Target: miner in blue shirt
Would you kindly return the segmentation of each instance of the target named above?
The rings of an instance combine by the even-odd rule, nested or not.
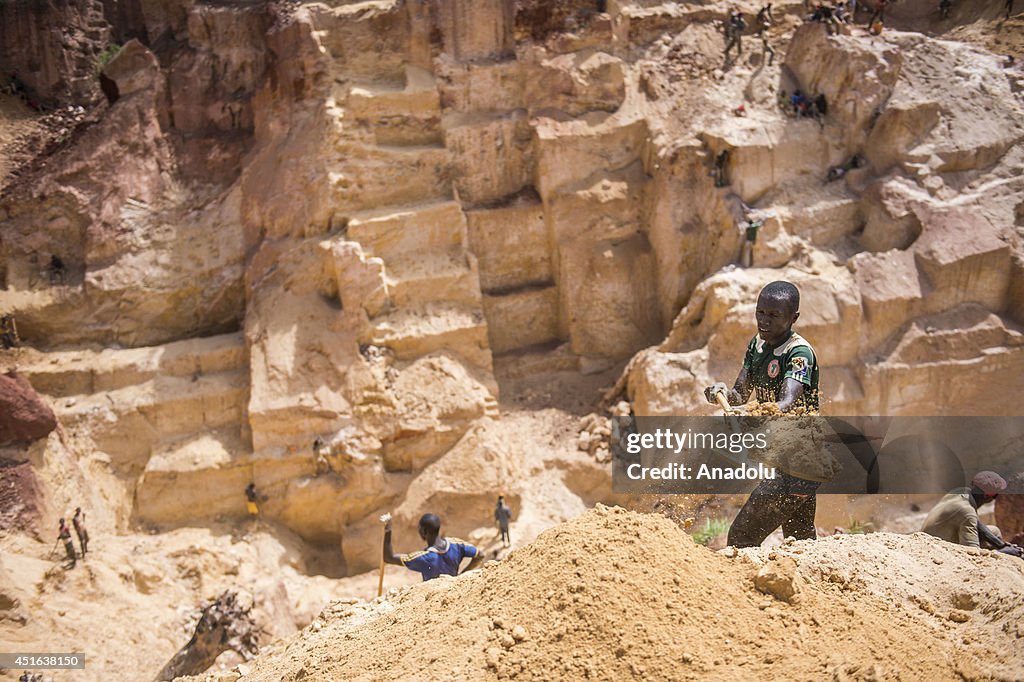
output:
[[[453,576],[458,575],[461,562],[466,557],[472,558],[465,571],[472,570],[480,564],[484,557],[476,547],[457,538],[445,538],[440,535],[441,521],[437,515],[428,513],[421,517],[418,528],[420,537],[427,543],[426,549],[398,556],[393,552],[391,534],[392,530],[390,518],[385,523],[385,531],[383,547],[383,559],[385,563],[404,566],[409,569],[421,573],[424,581],[433,579],[443,574]]]

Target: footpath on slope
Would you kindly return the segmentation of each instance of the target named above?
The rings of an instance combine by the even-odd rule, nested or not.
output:
[[[210,680],[259,680],[522,679],[676,680],[681,679],[1021,679],[1024,675],[1024,605],[1018,597],[1024,589],[1024,561],[946,544],[926,536],[847,536],[791,544],[779,549],[713,552],[697,545],[669,519],[601,506],[543,533],[533,543],[474,574],[403,588],[372,604],[333,603],[303,632],[265,648],[262,656],[234,671],[195,678]]]

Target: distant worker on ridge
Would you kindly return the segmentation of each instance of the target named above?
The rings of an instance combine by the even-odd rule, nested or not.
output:
[[[385,522],[383,549],[383,561],[388,564],[404,566],[409,569],[421,573],[425,582],[443,575],[455,576],[459,574],[459,568],[463,559],[467,557],[473,558],[463,572],[472,570],[483,561],[484,556],[476,547],[457,538],[446,538],[440,535],[441,521],[437,515],[429,513],[422,516],[418,525],[419,536],[428,544],[424,550],[396,556],[392,547],[392,521],[389,516]]]
[[[763,49],[769,56],[769,66],[773,64],[775,53],[774,49],[770,46],[768,38],[768,30],[774,21],[772,14],[772,3],[769,3],[760,9],[756,16],[755,22],[757,27],[757,34],[762,40]]]
[[[256,490],[254,482],[250,482],[245,490],[247,511],[251,518],[259,515],[259,509],[257,503],[259,500],[259,496]]]
[[[845,3],[840,0],[837,0],[834,5],[833,14],[836,20],[840,24],[850,23],[850,17],[847,13],[847,7]]]
[[[502,542],[504,547],[510,547],[509,523],[513,512],[505,502],[503,495],[499,494],[494,514],[495,521],[498,525],[501,535]]]
[[[15,320],[14,315],[10,314],[5,314],[0,319],[0,344],[5,349],[9,349],[19,347],[20,343]]]
[[[85,516],[80,507],[76,507],[72,522],[76,534],[78,538],[81,549],[82,558],[85,559],[89,537],[88,532],[85,526]]]
[[[797,89],[790,98],[793,114],[796,118],[810,116],[811,112],[810,108],[811,102],[802,92],[801,90]]]
[[[738,9],[731,10],[725,26],[725,35],[727,42],[724,51],[725,60],[728,62],[731,49],[734,45],[737,50],[737,56],[742,55],[742,45],[741,41],[742,35],[746,27],[746,23]]]
[[[812,16],[812,21],[819,22],[824,24],[828,35],[838,34],[839,30],[839,24],[837,20],[832,6],[819,2]]]
[[[711,173],[715,180],[715,187],[721,188],[729,185],[728,174],[728,166],[730,154],[728,149],[724,149],[715,156]]]
[[[826,182],[832,182],[843,178],[852,170],[861,167],[864,159],[856,154],[842,164],[830,168],[826,176]]]
[[[759,230],[764,224],[763,220],[747,218],[745,223],[741,228],[744,238],[741,248],[740,261],[740,265],[745,268],[750,268],[753,264],[753,249],[756,242]]]
[[[69,529],[64,518],[59,519],[59,528],[58,539],[63,542],[66,553],[66,558],[69,564],[68,568],[74,568],[76,564],[76,554]]]
[[[876,0],[875,8],[867,23],[868,28],[875,26],[876,19],[880,24],[884,24],[884,14],[890,0]]]

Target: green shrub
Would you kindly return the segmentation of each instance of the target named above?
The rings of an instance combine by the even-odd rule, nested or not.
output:
[[[731,525],[730,521],[724,518],[707,518],[702,527],[692,533],[692,539],[698,544],[707,546],[713,540],[723,534],[727,533]]]
[[[870,521],[861,521],[850,516],[847,528],[847,534],[865,534],[874,532],[874,524]]]
[[[111,43],[97,56],[96,63],[96,74],[99,75],[105,67],[117,54],[121,48],[121,46],[115,43]]]

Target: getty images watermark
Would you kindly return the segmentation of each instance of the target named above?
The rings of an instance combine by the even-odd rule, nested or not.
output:
[[[722,416],[716,417],[615,417],[612,424],[613,482],[614,492],[673,494],[729,494],[750,492],[758,481],[775,478],[781,473],[821,483],[818,493],[945,493],[968,484],[974,474],[983,470],[996,471],[1011,481],[1024,470],[1024,417],[773,417]],[[1024,493],[1012,488],[1009,493]]]
[[[677,455],[685,451],[702,451],[715,450],[739,455],[752,449],[762,450],[768,447],[768,432],[735,432],[729,433],[719,432],[695,431],[691,428],[681,432],[666,428],[656,428],[650,432],[642,433],[635,431],[626,433],[622,440],[622,447],[628,455],[639,455],[645,450],[668,452]],[[633,481],[660,480],[664,481],[683,480],[758,480],[775,478],[775,468],[759,462],[755,465],[743,464],[736,466],[713,466],[703,461],[697,467],[679,462],[670,461],[660,466],[645,466],[639,462],[631,462],[626,467],[626,476]]]

